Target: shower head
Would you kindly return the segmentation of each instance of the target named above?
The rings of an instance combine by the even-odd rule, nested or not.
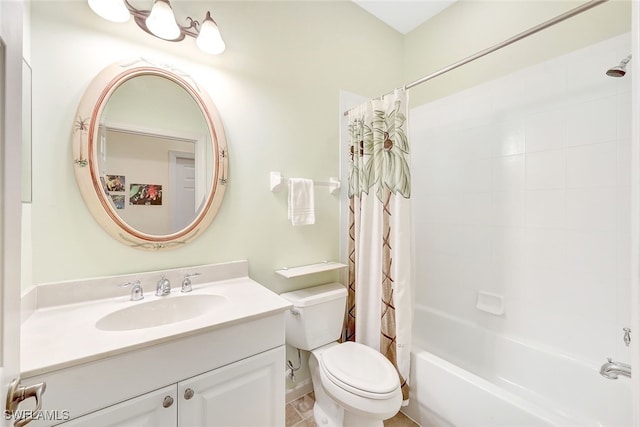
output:
[[[631,59],[631,55],[629,55],[620,62],[620,64],[611,68],[606,71],[606,75],[613,77],[623,77],[626,73],[626,67],[628,63],[629,63]]]

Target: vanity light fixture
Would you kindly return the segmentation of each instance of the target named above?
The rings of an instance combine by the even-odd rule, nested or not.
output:
[[[184,26],[177,23],[172,9],[169,0],[155,0],[150,10],[138,9],[131,5],[128,0],[88,0],[90,8],[97,14],[103,18],[113,22],[127,22],[132,15],[138,26],[146,32],[156,37],[169,41],[178,42],[189,36],[196,39],[196,45],[203,51],[210,54],[221,54],[225,49],[225,45],[217,25],[208,10],[204,20],[200,22],[188,17],[186,18],[188,25]]]

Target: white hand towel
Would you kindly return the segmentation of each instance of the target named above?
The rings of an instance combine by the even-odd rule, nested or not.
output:
[[[288,216],[293,226],[306,225],[311,225],[315,223],[314,192],[314,185],[312,179],[294,178],[289,178],[289,195]]]

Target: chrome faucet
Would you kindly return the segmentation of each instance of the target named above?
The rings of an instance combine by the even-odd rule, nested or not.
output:
[[[170,294],[171,290],[171,288],[170,281],[163,275],[159,281],[157,283],[156,292],[156,296],[165,296]]]
[[[119,285],[122,287],[127,287],[131,286],[131,295],[130,300],[133,301],[138,301],[144,299],[143,289],[139,280],[134,281],[136,282],[129,282]]]
[[[607,358],[607,362],[603,364],[600,370],[600,374],[606,378],[611,379],[618,379],[618,376],[621,375],[631,378],[631,366],[627,364],[619,362],[612,361],[612,358]]]
[[[192,284],[190,278],[191,277],[198,276],[201,274],[199,273],[193,273],[189,274],[185,274],[183,281],[182,280],[181,292],[185,293],[193,291],[192,290]]]

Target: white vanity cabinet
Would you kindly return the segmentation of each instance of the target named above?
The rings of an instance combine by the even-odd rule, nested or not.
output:
[[[23,297],[24,318],[21,329],[21,384],[26,387],[44,382],[46,386],[39,415],[27,426],[44,427],[59,425],[70,427],[131,426],[171,427],[283,427],[285,422],[285,313],[292,304],[248,277],[248,261],[233,262],[143,273],[135,275],[146,286],[144,299],[131,301],[119,285],[131,282],[130,275],[60,283],[40,286]],[[163,296],[153,295],[155,281],[162,276],[175,284],[194,271],[200,273],[190,292],[184,293],[178,288]],[[21,403],[20,410],[34,409],[33,398]]]
[[[280,347],[268,351],[185,380],[178,383],[108,407],[62,424],[65,427],[205,427],[209,426],[234,427],[257,427],[284,426],[284,403],[278,390],[284,390],[284,373],[283,362],[285,355],[284,347]]]
[[[28,385],[44,381],[48,384],[43,399],[43,414],[66,411],[71,417],[69,421],[36,419],[28,427],[62,425],[66,427],[98,427],[102,426],[159,427],[169,426],[190,427],[220,426],[225,427],[283,427],[285,418],[285,373],[284,312],[274,314],[177,339],[170,340],[86,363],[23,379],[23,383]],[[167,395],[175,401],[167,409],[162,406]]]

